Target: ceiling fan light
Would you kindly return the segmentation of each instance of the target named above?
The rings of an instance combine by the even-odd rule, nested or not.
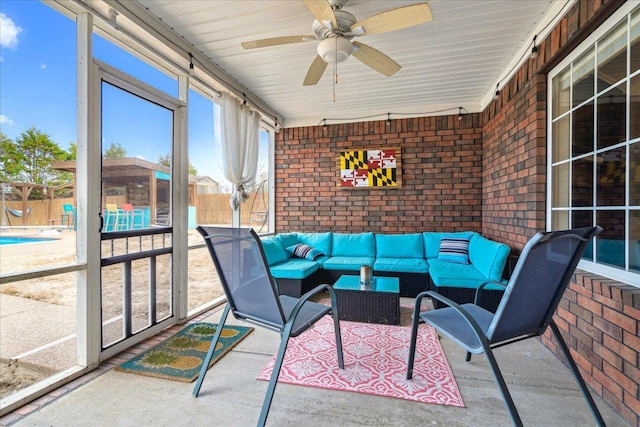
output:
[[[317,47],[317,54],[327,63],[343,62],[350,56],[353,51],[353,46],[349,40],[343,37],[331,37],[321,41]]]

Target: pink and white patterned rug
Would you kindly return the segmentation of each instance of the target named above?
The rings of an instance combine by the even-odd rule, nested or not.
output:
[[[403,399],[421,402],[464,407],[461,395],[434,328],[424,325],[419,326],[413,380],[406,380],[407,362],[411,328],[406,326],[372,324],[344,321],[340,321],[345,367],[342,371],[338,366],[332,318],[325,316],[314,327],[297,337],[290,339],[278,381],[284,383],[336,390],[356,392]],[[258,375],[257,379],[269,381],[273,369],[275,355]]]

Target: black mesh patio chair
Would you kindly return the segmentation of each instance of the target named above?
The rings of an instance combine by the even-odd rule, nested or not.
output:
[[[221,332],[230,310],[236,318],[279,332],[281,336],[281,341],[258,422],[258,426],[263,426],[266,421],[289,339],[302,333],[327,314],[332,313],[334,322],[338,362],[339,368],[344,369],[342,346],[335,293],[330,285],[320,285],[298,298],[278,294],[277,285],[270,272],[259,237],[252,229],[200,226],[196,229],[203,235],[219,276],[227,298],[227,302],[192,394],[197,397]],[[326,289],[331,293],[331,307],[308,300],[309,298]]]
[[[598,424],[604,426],[604,422],[552,317],[583,253],[591,241],[602,230],[599,226],[569,230],[538,233],[526,244],[506,288],[495,314],[473,303],[460,305],[434,291],[423,292],[417,296],[414,309],[408,362],[407,379],[412,379],[418,323],[422,321],[434,327],[438,332],[452,340],[467,351],[466,361],[471,360],[471,354],[485,353],[494,377],[499,386],[514,425],[522,426],[521,420],[491,349],[526,339],[542,335],[549,325],[556,338],[570,368]],[[448,307],[420,313],[421,300],[425,295],[443,303]]]

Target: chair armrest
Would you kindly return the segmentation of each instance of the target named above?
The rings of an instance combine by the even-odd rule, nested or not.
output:
[[[490,344],[483,331],[473,316],[459,304],[448,298],[441,295],[434,291],[426,291],[424,293],[447,305],[451,309],[464,318],[468,325],[470,326],[481,343],[480,347],[474,348],[467,348],[466,351],[473,353],[480,353],[484,352],[484,348],[490,348]]]
[[[287,324],[291,323],[291,325],[294,323],[289,321],[296,318],[300,310],[304,304],[306,302],[313,296],[327,288],[330,293],[332,301],[332,308],[336,308],[336,312],[332,313],[337,316],[337,306],[335,296],[335,292],[331,285],[326,284],[322,284],[317,286],[300,297],[298,301],[292,310],[287,320]]]
[[[495,285],[503,288],[506,289],[507,285],[498,281],[490,280],[492,281],[487,281],[481,284],[476,290],[476,292],[474,298],[474,304],[478,305],[479,299],[479,295],[482,290],[488,285]]]

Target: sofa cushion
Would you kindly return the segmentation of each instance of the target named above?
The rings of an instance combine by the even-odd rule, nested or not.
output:
[[[297,238],[300,243],[304,243],[316,249],[325,255],[331,255],[332,234],[334,233],[328,232],[324,232],[322,233],[297,233]]]
[[[435,259],[428,260],[429,268],[429,274],[434,285],[442,287],[476,288],[488,280],[486,277],[471,264],[462,264],[442,261]],[[505,289],[495,285],[489,285],[484,289],[501,290]]]
[[[326,270],[343,270],[358,271],[362,265],[374,265],[375,258],[371,257],[351,256],[332,256],[325,260],[322,264],[322,268]]]
[[[296,257],[309,260],[315,260],[323,255],[323,253],[316,249],[304,243],[301,243],[294,245],[287,248],[287,251],[294,255]]]
[[[279,278],[284,279],[304,279],[319,269],[320,265],[318,262],[306,260],[298,258],[292,258],[276,264],[269,267],[272,276],[277,279]]]
[[[366,232],[364,233],[354,234],[332,233],[331,257],[369,257],[373,258],[376,256],[375,251],[375,243],[374,234],[370,232]]]
[[[424,258],[424,245],[422,235],[417,232],[412,234],[376,234],[375,238],[376,258]]]
[[[422,258],[376,258],[376,259],[373,265],[374,271],[387,272],[419,273],[428,273],[428,264],[426,260]]]
[[[444,261],[463,264],[469,264],[469,249],[470,235],[461,235],[459,236],[443,236],[440,241],[440,245],[437,259],[440,261]]]
[[[268,263],[270,266],[277,263],[287,260],[289,256],[280,243],[277,239],[273,238],[266,238],[261,240],[262,246]]]
[[[469,255],[470,261],[474,266],[478,270],[490,280],[500,280],[511,249],[508,245],[490,240],[480,235],[476,235],[472,237],[469,248]]]
[[[298,238],[298,233],[292,232],[294,233],[282,233],[275,236],[274,238],[278,240],[283,248],[287,248],[297,244],[301,242]],[[289,258],[293,256],[291,253],[287,252],[287,255]]]

